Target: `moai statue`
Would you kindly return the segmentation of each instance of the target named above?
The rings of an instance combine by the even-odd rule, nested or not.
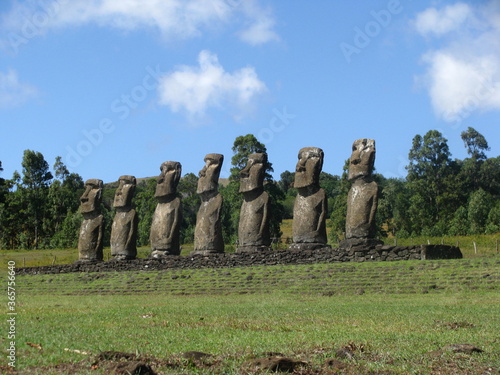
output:
[[[111,230],[111,235],[110,244],[112,257],[116,260],[124,260],[135,259],[137,254],[136,242],[137,238],[137,231],[138,219],[136,211],[132,207],[132,200],[136,186],[136,180],[135,176],[125,175],[119,178],[119,185],[116,190],[113,205],[116,210]]]
[[[221,211],[223,199],[218,190],[218,180],[223,161],[223,155],[214,153],[208,154],[204,157],[205,165],[199,173],[199,177],[197,191],[201,198],[201,205],[198,211],[194,239],[194,248],[193,255],[208,255],[214,253],[220,253],[224,252],[224,244],[222,234]]]
[[[182,167],[180,163],[175,161],[165,161],[160,167],[161,173],[157,180],[155,195],[158,201],[153,217],[150,231],[151,257],[156,258],[171,255],[180,255],[181,250],[180,245],[180,227],[182,220],[182,206],[181,199],[176,194],[176,190],[180,179]]]
[[[263,184],[264,176],[267,163],[267,154],[263,153],[255,153],[249,155],[247,165],[240,173],[240,187],[239,192],[243,194],[244,200],[241,207],[238,234],[238,241],[239,245],[236,252],[256,251],[269,249],[270,243],[268,210],[269,208],[269,198],[268,193],[264,191]]]
[[[358,139],[353,143],[350,161],[348,179],[353,183],[348,194],[347,205],[346,228],[346,239],[340,242],[339,247],[344,248],[363,247],[367,249],[372,247],[383,243],[375,239],[376,226],[375,225],[375,216],[377,208],[378,196],[378,185],[372,178],[375,156],[375,141],[371,139]]]
[[[293,234],[293,242],[289,249],[293,250],[309,250],[327,247],[326,223],[327,205],[327,200],[325,192],[319,185],[319,178],[323,163],[324,154],[322,149],[315,147],[307,147],[300,150],[298,156],[299,160],[296,167],[294,185],[298,193],[294,203],[293,224],[292,228]]]
[[[103,216],[100,212],[100,207],[102,195],[103,184],[102,180],[96,179],[90,179],[85,182],[85,191],[80,199],[81,203],[80,207],[80,211],[84,219],[81,225],[80,229],[78,246],[79,256],[79,261],[103,261],[103,229],[104,223]]]

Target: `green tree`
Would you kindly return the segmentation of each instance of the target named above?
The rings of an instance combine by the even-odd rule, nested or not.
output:
[[[495,157],[486,159],[481,165],[479,172],[479,186],[497,199],[500,199],[500,156]]]
[[[333,200],[332,211],[330,216],[331,220],[331,230],[329,235],[330,241],[337,242],[344,239],[345,235],[347,208],[347,199],[349,190],[352,184],[348,180],[348,172],[350,163],[350,159],[346,159],[344,163],[342,176],[340,178]]]
[[[71,216],[78,211],[81,196],[84,188],[84,184],[81,176],[75,173],[70,173],[62,162],[62,158],[58,156],[53,167],[55,172],[56,177],[52,182],[48,190],[47,202],[48,204],[48,214],[43,224],[46,233],[50,234],[44,245],[46,247],[62,247],[74,242],[70,240],[65,241],[63,235],[67,235],[67,230],[62,234],[57,233],[61,231],[67,216]]]
[[[500,232],[500,201],[497,201],[495,206],[491,208],[490,212],[489,212],[486,224],[486,228],[485,230],[486,234],[492,234]]]
[[[469,223],[467,208],[461,205],[456,211],[450,223],[449,227],[448,234],[454,236],[464,236],[468,234],[470,226]]]
[[[463,141],[468,153],[473,159],[478,160],[482,160],[486,159],[485,151],[489,151],[490,149],[486,140],[485,137],[472,127],[467,127],[469,128],[461,133],[461,137]]]
[[[0,204],[4,203],[5,201],[5,197],[8,192],[8,190],[4,179],[0,177]],[[0,172],[4,171],[3,170],[2,166],[2,162],[0,160]]]
[[[482,189],[480,189],[471,194],[468,207],[468,218],[470,225],[470,234],[483,234],[485,231],[488,215],[494,202],[493,197]]]
[[[469,128],[461,133],[461,137],[470,157],[463,160],[461,167],[460,175],[458,181],[460,185],[459,188],[463,193],[464,203],[466,202],[470,194],[482,187],[481,169],[486,159],[485,151],[490,149],[486,140],[483,135],[478,132],[472,127],[467,127]]]
[[[403,238],[408,236],[411,227],[409,222],[407,213],[409,208],[410,198],[406,183],[403,179],[391,178],[385,180],[382,186],[379,185],[380,193],[377,214],[377,221],[380,221],[380,225],[389,233],[395,236]]]
[[[43,230],[42,224],[47,218],[48,213],[47,196],[49,184],[53,177],[49,170],[49,166],[41,153],[25,149],[22,162],[22,183],[20,187],[23,197],[23,201],[24,208],[23,213],[29,230],[25,233],[28,237],[27,244],[30,247],[38,248],[39,237],[42,238],[45,234]]]
[[[293,186],[294,179],[295,173],[287,170],[280,174],[280,181],[279,179],[278,185],[283,192],[285,194],[289,193],[288,192]]]
[[[230,170],[231,176],[230,174],[229,180],[238,181],[240,177],[239,174],[242,169],[246,166],[249,155],[253,153],[267,153],[265,145],[259,142],[255,136],[251,134],[248,134],[244,136],[238,136],[235,140],[232,149],[234,154],[231,160],[231,165],[233,166]],[[273,171],[272,164],[268,162],[265,171],[265,181],[274,181],[271,174]]]
[[[325,172],[320,172],[319,182],[320,186],[325,192],[327,199],[327,217],[330,217],[333,210],[334,198],[340,186],[340,177],[335,175],[330,174]]]
[[[145,246],[149,245],[150,228],[151,226],[153,214],[158,200],[154,196],[157,182],[155,178],[150,178],[137,184],[136,191],[133,201],[138,217],[138,231],[137,242],[138,246]]]
[[[181,239],[181,243],[194,243],[194,234],[196,223],[197,212],[201,202],[200,196],[196,193],[198,181],[198,177],[193,173],[189,173],[181,178],[177,189],[182,198],[182,213],[183,217],[180,231]]]
[[[431,130],[423,136],[417,135],[413,138],[412,147],[409,153],[409,160],[407,180],[411,194],[410,205],[408,212],[412,222],[412,233],[417,234],[424,230],[428,230],[436,225],[439,221],[451,216],[456,209],[455,194],[452,175],[454,170],[447,141],[438,130]]]

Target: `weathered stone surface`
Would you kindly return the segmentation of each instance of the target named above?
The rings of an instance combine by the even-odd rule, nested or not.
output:
[[[110,244],[111,250],[111,254],[115,260],[131,259],[135,259],[137,252],[136,242],[137,240],[137,233],[138,217],[136,211],[132,207],[132,199],[135,191],[136,183],[136,178],[133,176],[126,175],[119,178],[119,185],[115,193],[113,206],[115,207],[116,211],[112,226]]]
[[[323,189],[319,187],[319,176],[322,168],[324,153],[320,148],[314,147],[307,147],[300,150],[298,156],[299,160],[296,167],[294,186],[298,191],[294,204],[293,222],[292,226],[293,238],[293,243],[289,249],[313,249],[327,246],[326,224],[327,202],[326,195]]]
[[[78,247],[79,255],[79,261],[87,262],[90,261],[103,261],[103,245],[102,241],[103,233],[103,226],[104,222],[103,217],[100,213],[100,208],[103,184],[102,180],[96,179],[88,179],[85,184],[85,190],[80,199],[81,203],[80,210],[84,218],[80,228]]]
[[[180,179],[182,167],[180,163],[175,161],[165,161],[160,167],[161,172],[157,180],[155,195],[158,201],[153,217],[150,231],[151,257],[156,258],[171,255],[179,255],[181,250],[180,247],[180,227],[182,220],[182,204],[181,200],[176,194],[177,185]]]
[[[324,247],[313,250],[265,250],[257,252],[225,253],[215,253],[208,256],[188,256],[166,257],[159,259],[138,259],[120,262],[78,263],[77,264],[18,268],[16,272],[20,274],[43,274],[77,272],[92,272],[144,270],[152,271],[166,269],[186,269],[234,267],[250,267],[256,265],[273,265],[326,263],[357,262],[361,258],[365,261],[393,261],[416,260],[421,259],[421,245],[406,247],[400,247],[388,246],[386,250],[376,249],[371,249],[359,251],[348,250],[339,248],[335,249]],[[407,250],[405,256],[400,256],[401,250]]]
[[[348,194],[346,222],[346,239],[374,239],[376,233],[375,218],[378,201],[378,185],[372,178],[375,156],[375,141],[371,139],[358,139],[353,143],[348,176],[349,181],[353,182],[352,186]],[[345,243],[340,245],[342,246],[349,244]]]
[[[344,240],[340,241],[339,246],[341,248],[351,250],[349,249],[358,250],[362,250],[362,251],[370,249],[378,248],[382,249],[383,242],[379,240],[371,238],[351,238]],[[393,248],[389,246],[385,248]]]
[[[205,157],[205,165],[199,173],[199,177],[197,191],[201,198],[201,205],[198,211],[194,239],[194,248],[193,255],[206,255],[224,252],[224,244],[222,234],[221,212],[223,200],[218,191],[218,180],[224,157],[220,154],[207,154]]]
[[[271,242],[269,232],[269,198],[268,193],[264,191],[263,184],[265,170],[267,163],[267,155],[263,153],[249,154],[247,166],[240,172],[240,192],[245,197],[241,207],[238,234],[238,245],[237,252],[248,251],[258,251],[268,249]]]
[[[463,255],[458,247],[454,246],[440,245],[421,245],[421,260],[442,259],[459,259],[463,257]]]

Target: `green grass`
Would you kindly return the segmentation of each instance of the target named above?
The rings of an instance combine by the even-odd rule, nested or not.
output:
[[[341,360],[348,364],[348,373],[361,373],[422,374],[431,373],[430,368],[438,368],[440,374],[474,374],[500,363],[500,341],[498,337],[500,298],[500,257],[455,260],[327,264],[216,269],[119,272],[21,276],[17,277],[18,324],[17,328],[18,366],[27,374],[63,374],[54,365],[64,363],[78,364],[78,374],[105,374],[106,368],[89,370],[97,353],[109,350],[128,352],[164,360],[154,368],[161,374],[197,373],[202,374],[226,374],[249,373],[245,363],[267,352],[278,352],[308,363],[310,371],[320,371],[326,358],[335,358],[336,349],[349,344],[357,348],[354,360]],[[473,355],[445,353],[437,357],[427,354],[458,342],[478,345],[485,353]],[[197,366],[182,359],[181,353],[193,350],[214,354],[212,366]],[[65,348],[91,352],[88,356],[66,351]],[[26,342],[41,344],[43,351],[29,346]]]

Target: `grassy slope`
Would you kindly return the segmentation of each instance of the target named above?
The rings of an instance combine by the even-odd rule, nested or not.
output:
[[[355,371],[383,370],[393,373],[431,373],[429,367],[436,366],[445,373],[469,373],[500,363],[500,343],[498,336],[500,298],[498,282],[500,278],[500,258],[493,257],[481,259],[350,264],[320,264],[309,266],[283,266],[246,268],[88,274],[70,274],[18,277],[18,363],[29,374],[37,373],[35,369],[26,370],[27,366],[41,366],[64,362],[76,362],[88,357],[63,350],[67,348],[89,351],[95,354],[107,350],[125,351],[178,361],[179,354],[192,349],[214,354],[223,362],[212,369],[178,369],[158,368],[162,374],[187,373],[239,373],[243,362],[264,352],[280,352],[311,363],[318,368],[325,359],[334,357],[335,348],[353,342],[355,346],[365,348],[350,365],[360,367]],[[446,354],[436,359],[426,353],[456,343],[476,344],[486,352],[480,355]],[[43,351],[24,345],[25,341],[42,345]],[[444,370],[453,365],[451,372]],[[40,373],[52,373],[45,369]]]

